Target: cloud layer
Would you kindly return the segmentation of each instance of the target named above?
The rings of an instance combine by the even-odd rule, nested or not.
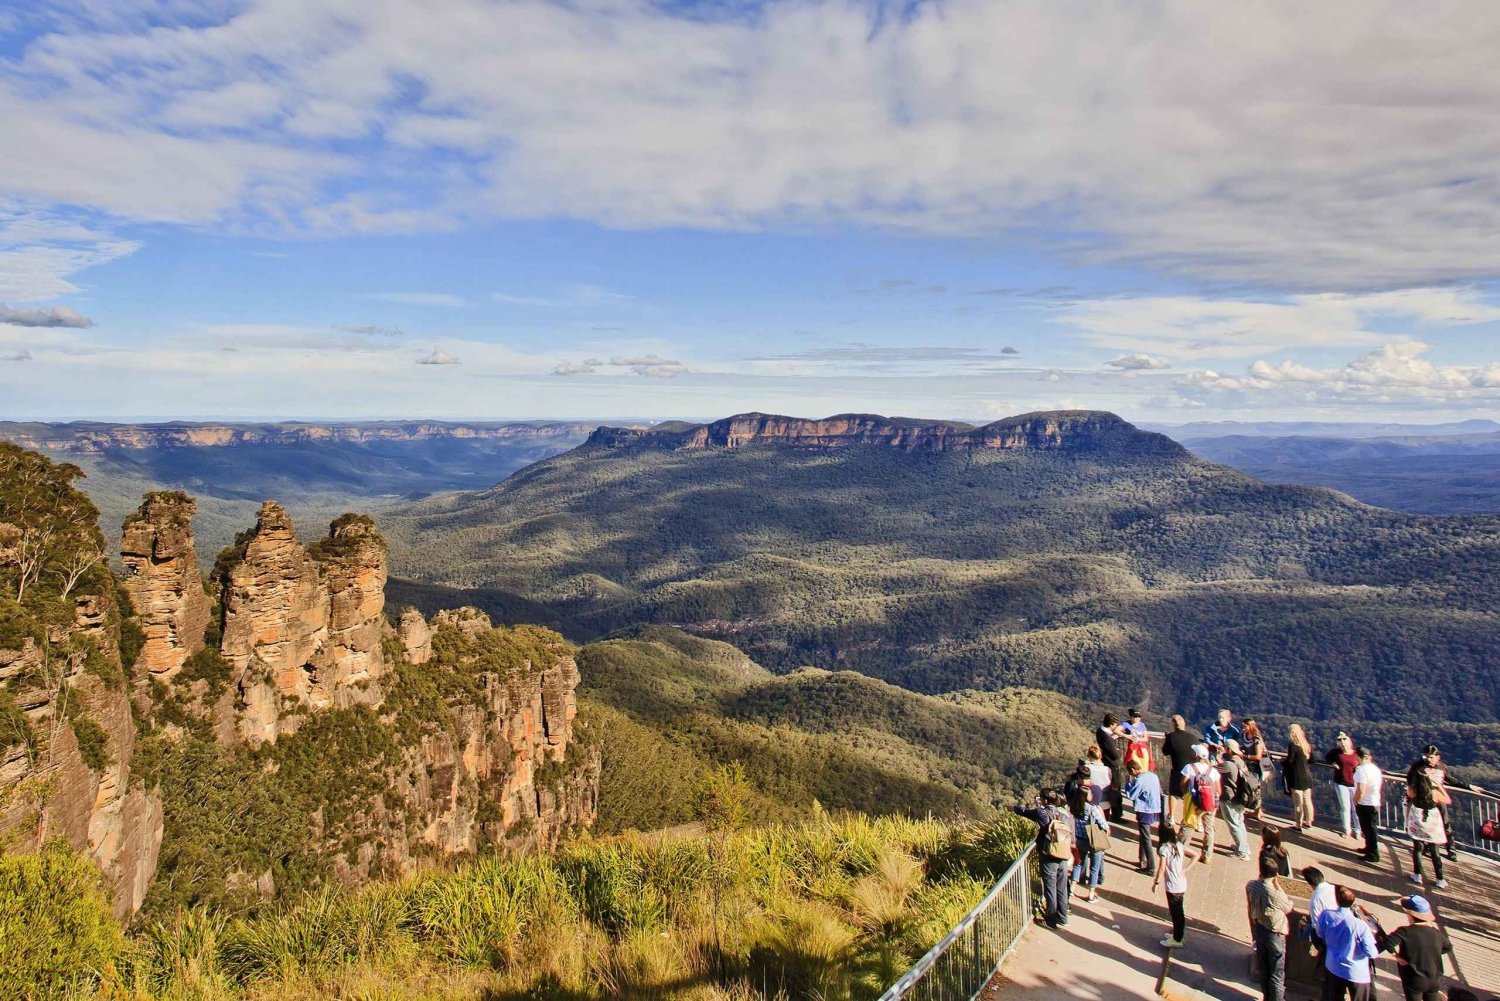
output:
[[[10,307],[0,302],[0,324],[26,327],[49,328],[87,328],[93,326],[93,321],[66,306],[56,306],[44,309],[38,308]]]
[[[572,217],[620,227],[870,226],[946,235],[1025,234],[1083,261],[1128,261],[1175,274],[1316,288],[1380,287],[1500,275],[1500,130],[1492,112],[1500,103],[1500,11],[1483,0],[1408,5],[1342,0],[1310,5],[993,3],[971,0],[916,6],[893,18],[884,6],[796,1],[684,17],[642,0],[561,5],[530,0],[369,3],[362,0],[249,0],[206,7],[137,1],[69,8],[64,31],[36,37],[17,60],[0,64],[0,178],[13,195],[141,220],[335,232],[386,232],[465,225],[482,218]]]

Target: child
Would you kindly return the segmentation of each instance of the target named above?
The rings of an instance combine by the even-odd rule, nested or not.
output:
[[[1187,891],[1186,865],[1193,854],[1180,844],[1176,830],[1170,823],[1163,823],[1159,832],[1160,846],[1157,851],[1162,859],[1152,883],[1153,893],[1164,880],[1168,907],[1172,923],[1172,933],[1161,940],[1161,945],[1169,949],[1183,947],[1186,923],[1185,912],[1185,895]]]

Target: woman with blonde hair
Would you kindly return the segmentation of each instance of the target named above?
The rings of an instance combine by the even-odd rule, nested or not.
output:
[[[1284,789],[1293,801],[1293,823],[1299,830],[1311,828],[1314,822],[1313,781],[1310,764],[1311,746],[1301,725],[1294,723],[1288,727],[1288,749],[1283,765],[1283,781]]]

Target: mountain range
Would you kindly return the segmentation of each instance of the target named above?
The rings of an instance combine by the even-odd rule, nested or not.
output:
[[[750,413],[708,424],[598,430],[574,450],[536,463],[488,490],[432,497],[383,512],[395,572],[428,583],[546,607],[573,637],[586,640],[645,623],[666,624],[730,643],[778,673],[804,666],[853,670],[923,692],[1034,686],[1110,703],[1138,702],[1206,717],[1219,705],[1322,719],[1500,721],[1494,641],[1500,630],[1500,517],[1423,517],[1377,509],[1325,489],[1272,485],[1195,456],[1176,442],[1101,412],[1030,414],[982,426],[851,414],[816,421]]]

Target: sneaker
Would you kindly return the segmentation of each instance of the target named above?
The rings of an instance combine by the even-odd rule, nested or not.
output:
[[[1409,881],[1416,885],[1420,886],[1423,885],[1423,877],[1415,873],[1413,873],[1408,876]]]
[[[1437,889],[1447,889],[1447,883],[1446,879],[1438,879],[1433,886]]]
[[[1160,945],[1169,949],[1181,948],[1184,944],[1183,940],[1174,938],[1170,934],[1160,939]]]
[[[1248,853],[1236,853],[1233,857],[1238,860],[1247,860],[1250,858],[1250,854]]]
[[[1091,889],[1086,899],[1089,902],[1094,902],[1099,899],[1099,895],[1097,889]]]

